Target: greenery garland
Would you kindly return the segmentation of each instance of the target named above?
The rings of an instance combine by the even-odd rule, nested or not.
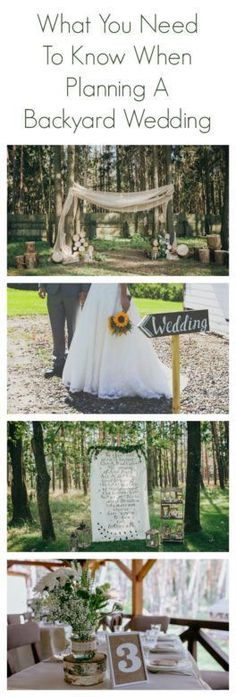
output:
[[[145,448],[143,443],[138,443],[134,445],[124,445],[120,446],[114,445],[109,445],[101,444],[93,445],[89,446],[88,450],[88,454],[91,458],[93,454],[97,457],[99,453],[100,452],[104,450],[120,452],[125,453],[129,453],[133,451],[137,451],[136,452],[140,458],[141,454],[146,458]]]

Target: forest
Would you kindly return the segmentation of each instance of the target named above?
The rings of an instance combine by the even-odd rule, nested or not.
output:
[[[91,452],[94,447],[113,447],[127,450],[138,445],[142,447],[146,460],[150,519],[152,528],[158,528],[160,521],[160,492],[171,487],[184,487],[184,542],[164,545],[164,550],[186,551],[226,551],[228,547],[228,463],[229,437],[228,422],[204,421],[176,422],[48,422],[8,422],[8,484],[9,490],[8,549],[16,551],[68,550],[71,532],[82,522],[90,526],[90,472]],[[145,550],[145,541],[135,540],[126,542],[92,543],[90,549],[95,550]]]
[[[228,250],[228,146],[133,146],[84,146],[41,146],[13,145],[8,147],[8,212],[9,266],[14,265],[14,253],[22,254],[24,238],[34,239],[34,231],[42,265],[49,260],[49,255],[55,240],[63,203],[70,187],[76,182],[88,188],[101,191],[128,192],[142,191],[167,184],[174,183],[174,199],[168,205],[166,222],[157,208],[147,211],[112,216],[113,234],[106,236],[105,212],[81,200],[76,215],[80,229],[84,229],[88,240],[93,243],[95,250],[95,261],[100,262],[101,268],[106,268],[107,259],[98,255],[111,251],[117,252],[117,265],[120,251],[127,258],[137,250],[144,255],[150,254],[152,240],[161,238],[167,233],[172,243],[176,234],[179,241],[183,241],[190,246],[203,246],[205,236],[213,231],[220,233],[222,250]],[[68,233],[73,223],[69,214],[66,223]],[[62,273],[61,265],[56,268]],[[218,272],[213,265],[213,273]],[[118,232],[114,233],[116,225]]]

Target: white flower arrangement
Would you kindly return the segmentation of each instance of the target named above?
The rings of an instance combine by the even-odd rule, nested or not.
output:
[[[39,580],[33,590],[37,593],[42,593],[46,590],[52,590],[58,586],[63,587],[67,583],[68,579],[74,580],[79,582],[81,578],[81,572],[70,568],[62,567],[64,568],[60,568],[53,572],[49,572],[45,575]]]
[[[108,610],[107,605],[110,597],[109,592],[110,587],[108,583],[98,587],[94,587],[94,582],[88,569],[85,567],[82,571],[70,568],[62,568],[48,573],[39,580],[34,589],[36,596],[31,603],[36,617],[45,618],[50,622],[54,623],[58,622],[72,626],[73,633],[81,641],[88,641],[94,632],[98,627],[101,620]],[[121,609],[120,605],[114,604],[112,610]]]

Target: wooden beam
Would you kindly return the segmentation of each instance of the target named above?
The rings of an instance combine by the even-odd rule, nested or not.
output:
[[[132,583],[132,617],[137,615],[142,614],[143,606],[143,582],[138,580],[138,575],[142,568],[143,564],[142,560],[132,559],[132,574],[133,578]]]
[[[183,643],[186,642],[188,643],[188,650],[195,660],[197,661],[197,644],[198,630],[194,631],[196,630],[193,628],[189,628],[182,632],[179,636],[180,638]]]
[[[125,575],[132,581],[133,581],[133,574],[131,570],[121,561],[116,559],[115,559],[113,560],[112,560]]]
[[[137,580],[140,581],[142,581],[146,576],[157,560],[155,559],[151,559],[153,560],[147,560],[147,561],[142,567],[137,576]]]
[[[187,627],[193,627],[196,629],[208,628],[208,629],[224,631],[229,631],[229,622],[225,620],[195,619],[170,617],[170,624]]]
[[[28,578],[30,576],[30,572],[26,571],[16,571],[9,569],[8,572],[8,576],[18,576],[16,577],[23,576],[24,578]]]
[[[70,566],[70,562],[67,561],[69,560],[62,560],[62,562],[54,561],[44,561],[43,559],[39,561],[33,560],[22,560],[18,559],[16,560],[12,560],[8,562],[8,564],[9,568],[16,565],[17,566],[39,566],[44,567],[49,569],[54,568],[61,568]]]

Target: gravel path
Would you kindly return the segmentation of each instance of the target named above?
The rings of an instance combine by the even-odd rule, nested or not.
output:
[[[171,414],[171,399],[152,400],[136,398],[124,398],[117,400],[102,400],[83,393],[77,395],[73,402],[68,396],[68,392],[57,377],[46,381],[43,375],[45,368],[51,366],[51,334],[47,317],[41,316],[8,318],[8,413],[13,414],[45,413],[58,414],[70,414],[74,413],[87,414]],[[191,334],[187,336],[181,336],[181,350],[182,370],[188,378],[188,384],[181,396],[181,413],[219,414],[228,413],[228,340],[212,334]],[[171,366],[171,342],[168,337],[153,342],[159,357],[167,365]]]

